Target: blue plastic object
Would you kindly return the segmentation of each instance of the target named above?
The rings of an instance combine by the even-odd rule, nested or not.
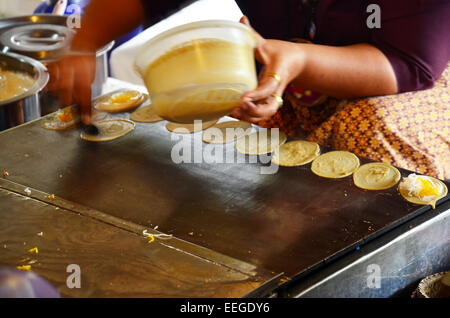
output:
[[[52,13],[53,10],[55,5],[58,0],[43,0],[41,4],[35,9],[34,13],[37,14]],[[68,0],[67,7],[72,4],[80,5],[82,12],[89,2],[89,0]],[[66,8],[64,15],[65,14],[71,14],[72,12]]]

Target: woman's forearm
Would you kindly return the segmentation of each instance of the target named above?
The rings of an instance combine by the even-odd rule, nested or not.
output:
[[[124,1],[112,0],[92,0],[86,8],[83,16],[81,20],[81,28],[76,30],[77,32],[72,42],[72,49],[77,50],[85,50],[94,51],[110,42],[131,31],[144,22],[144,10],[140,0],[130,0]]]
[[[393,94],[398,92],[395,74],[389,61],[381,51],[372,45],[366,44],[359,44],[342,47],[338,47],[309,44],[295,44],[299,46],[303,66],[300,75],[292,82],[299,87],[305,88],[320,92],[333,97],[340,98],[349,98],[382,95]]]
[[[380,50],[370,44],[359,44],[343,47],[338,47],[300,43],[296,43],[271,39],[265,39],[255,31],[258,42],[255,51],[255,57],[264,67],[259,77],[258,86],[254,89],[243,94],[241,98],[241,104],[233,110],[233,115],[237,118],[255,123],[274,115],[282,104],[281,96],[290,82],[301,88],[308,89],[338,98],[354,98],[370,96],[393,94],[398,92],[396,76],[390,62]],[[240,21],[250,27],[248,19],[244,16]]]

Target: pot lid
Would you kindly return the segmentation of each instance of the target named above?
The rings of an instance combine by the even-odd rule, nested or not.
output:
[[[69,43],[74,31],[66,26],[67,16],[61,16],[50,14],[35,14],[35,15],[15,17],[4,19],[0,19],[0,52],[6,53],[12,52],[28,56],[43,62],[49,62],[60,57],[69,47]],[[102,56],[114,46],[114,40],[97,51],[97,56]]]
[[[10,28],[6,31],[0,34],[0,41],[1,49],[25,55],[40,60],[47,60],[56,58],[62,54],[69,47],[70,39],[75,32],[65,26],[49,24],[32,24],[30,25],[22,25]]]

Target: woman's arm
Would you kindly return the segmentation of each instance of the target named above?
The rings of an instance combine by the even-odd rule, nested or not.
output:
[[[248,121],[256,122],[272,115],[278,110],[278,104],[272,94],[281,95],[288,84],[293,83],[300,87],[320,92],[333,97],[346,98],[392,94],[397,93],[397,86],[395,74],[389,61],[380,50],[370,44],[359,44],[343,47],[337,47],[272,40],[266,40],[259,36],[259,44],[255,52],[256,59],[266,67],[260,78],[258,87],[254,90],[243,95],[243,102],[240,107],[234,110],[234,115]],[[278,74],[282,82],[279,82],[273,77],[267,75],[273,73]],[[248,20],[244,17],[241,22],[248,24]]]
[[[101,47],[132,30],[141,24],[144,19],[144,11],[140,0],[128,0],[125,2],[116,0],[112,1],[108,0],[92,0],[87,7],[81,20],[81,28],[76,30],[77,31],[71,43],[71,52],[56,63],[53,63],[48,66],[51,76],[50,81],[46,89],[58,96],[61,107],[67,106],[76,103],[80,105],[83,122],[87,124],[91,122],[91,85],[94,80],[96,67],[95,60],[95,52]]]
[[[338,98],[349,98],[393,94],[397,93],[397,86],[395,74],[388,60],[380,50],[372,45],[368,44],[359,44],[343,47],[338,47],[309,44],[297,44],[302,52],[303,63],[303,67],[300,74],[292,82],[299,87],[310,89],[316,91]]]
[[[84,12],[81,22],[81,27],[77,32],[72,42],[72,49],[79,50],[88,50],[95,51],[101,47],[138,27],[143,23],[145,17],[144,13],[144,9],[140,0],[129,0],[125,1],[109,0],[91,0]]]

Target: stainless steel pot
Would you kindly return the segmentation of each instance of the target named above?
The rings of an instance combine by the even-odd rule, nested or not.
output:
[[[0,67],[4,70],[8,70],[27,73],[35,79],[34,85],[24,93],[6,100],[0,100],[0,131],[13,127],[38,118],[41,116],[40,92],[47,84],[49,79],[49,75],[45,66],[41,63],[29,57],[11,53],[0,53]]]
[[[49,14],[39,14],[37,15],[17,17],[5,19],[0,19],[0,51],[5,53],[10,52],[28,56],[37,60],[46,66],[48,66],[62,56],[68,48],[71,35],[74,31],[70,29],[66,26],[67,16],[61,16]],[[92,87],[92,99],[102,94],[103,85],[106,81],[108,76],[108,60],[107,55],[115,43],[111,42],[97,51],[96,56],[96,75]],[[42,102],[42,116],[56,110],[60,107],[56,98],[48,93],[41,94]]]

